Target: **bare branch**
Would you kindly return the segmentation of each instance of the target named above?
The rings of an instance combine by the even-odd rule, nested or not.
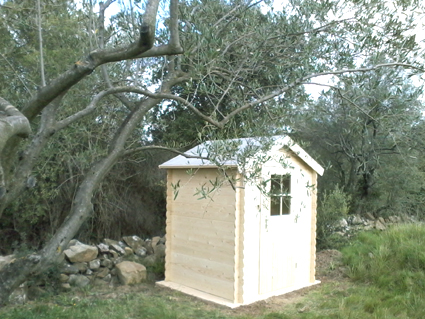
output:
[[[104,42],[104,35],[105,27],[104,29],[105,13],[106,9],[116,0],[109,0],[104,3],[102,2],[99,3],[99,13],[98,22],[99,38],[98,36],[99,42],[99,46],[100,48],[104,48],[105,43]]]
[[[3,150],[10,139],[15,136],[26,137],[30,134],[31,130],[29,122],[25,116],[15,107],[6,100],[0,97],[0,154],[2,154]],[[6,193],[6,188],[5,183],[4,170],[1,162],[0,164],[0,198],[4,197]]]
[[[105,3],[99,2],[99,16],[98,20],[99,36],[99,47],[104,50],[105,44],[105,29],[104,25],[105,21],[105,10],[116,0],[109,0]],[[112,83],[108,74],[106,65],[104,63],[101,67],[102,74],[105,81],[108,87],[111,88],[113,87]],[[128,109],[132,109],[134,107],[133,103],[122,94],[117,94],[115,95]]]
[[[222,126],[224,125],[199,111],[194,105],[185,99],[178,96],[172,94],[162,93],[153,93],[149,91],[145,90],[139,90],[140,94],[143,94],[150,97],[174,100],[180,102],[184,105],[186,106],[198,116],[211,124],[220,128],[224,127]]]
[[[357,108],[368,117],[372,119],[372,120],[376,120],[369,114],[365,111],[354,101],[350,99],[343,94],[342,95],[341,89],[335,86],[325,84],[321,83],[309,82],[305,82],[307,83],[302,83],[303,85],[307,85],[309,84],[314,85],[327,87],[337,91],[341,98],[345,100],[356,107]]]
[[[45,86],[46,85],[45,74],[44,63],[43,44],[42,30],[41,17],[41,9],[40,0],[37,0],[37,20],[38,34],[39,44],[40,64],[41,82],[41,86]]]
[[[183,50],[180,44],[179,34],[178,19],[178,0],[171,0],[170,3],[170,40],[169,42],[171,46],[172,47],[177,51],[183,54]]]
[[[365,72],[374,71],[380,68],[389,67],[393,67],[398,66],[406,68],[413,69],[423,72],[425,72],[425,70],[421,68],[415,66],[411,64],[396,62],[392,63],[389,63],[379,64],[371,67],[365,68],[346,69],[324,72],[318,73],[303,77],[300,81],[305,81],[309,79],[321,76],[328,75],[335,75],[347,73],[352,73]]]
[[[325,75],[335,75],[347,73],[353,73],[373,71],[381,68],[398,66],[415,69],[424,72],[425,70],[414,66],[410,64],[396,62],[392,63],[379,64],[368,68],[346,69],[326,72],[318,73],[306,76],[294,81],[294,82],[254,101],[248,103],[236,109],[228,114],[223,120],[216,124],[209,122],[221,128],[233,117],[241,112],[254,106],[274,98],[297,86],[301,84],[309,84],[303,82],[309,79]]]
[[[105,97],[112,94],[114,95],[125,92],[130,93],[144,94],[139,88],[135,87],[113,87],[99,93],[95,96],[87,107],[80,111],[58,122],[55,126],[56,131],[60,130],[68,126],[72,123],[92,113],[96,109],[99,102]]]
[[[327,24],[318,27],[313,29],[295,33],[291,33],[285,34],[280,35],[269,38],[266,40],[273,40],[284,37],[294,36],[298,36],[307,34],[312,33],[317,33],[325,31],[331,26],[337,24],[344,22],[346,22],[352,20],[357,20],[354,18],[346,18],[348,19],[336,20],[332,21]]]
[[[306,76],[300,79],[296,80],[290,84],[272,92],[254,101],[245,104],[231,112],[220,121],[217,121],[199,111],[192,103],[178,96],[162,93],[155,93],[145,90],[137,89],[137,93],[143,94],[150,97],[175,100],[186,106],[198,116],[213,125],[219,128],[223,128],[234,116],[254,106],[270,100],[301,84],[305,81],[312,78],[324,75],[338,74],[360,72],[372,71],[382,67],[399,66],[414,68],[419,69],[409,64],[399,63],[389,63],[385,64],[381,64],[368,68],[348,69],[333,71],[318,73]]]
[[[12,136],[17,135],[21,137],[26,137],[30,134],[31,130],[29,123],[27,119],[17,108],[12,105],[6,100],[0,97],[0,111],[5,112],[6,118],[1,119],[2,122],[8,124],[8,131],[0,130],[2,138],[0,142],[6,142],[8,138]]]
[[[222,17],[211,27],[213,28],[217,27],[221,22],[225,20],[229,17],[231,17],[231,19],[229,20],[232,20],[238,17],[238,15],[235,15],[234,12],[240,8],[244,6],[245,6],[244,12],[245,11],[254,6],[264,1],[265,0],[260,0],[253,3],[249,3],[252,1],[248,1],[248,3],[240,4],[238,5]],[[226,25],[227,25],[230,21],[227,21]]]
[[[345,100],[354,106],[358,109],[369,118],[375,121],[377,120],[369,114],[365,111],[356,103],[347,97],[343,94],[342,93],[340,89],[337,89],[338,93],[341,97],[341,98]]]

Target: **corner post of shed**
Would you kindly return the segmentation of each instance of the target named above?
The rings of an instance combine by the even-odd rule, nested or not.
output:
[[[235,205],[235,240],[234,283],[234,303],[239,304],[243,304],[243,292],[244,276],[243,272],[244,266],[244,222],[244,201],[245,191],[244,176],[239,171],[236,175],[235,196],[236,196]]]
[[[311,246],[310,269],[310,283],[315,283],[316,259],[316,232],[317,224],[316,226],[317,218],[317,182],[318,180],[316,171],[312,173],[312,182],[313,188],[312,186],[311,217],[311,243],[310,248]]]
[[[170,185],[172,183],[173,173],[173,169],[167,169],[167,178],[166,183],[167,187],[166,192],[166,225],[165,229],[166,233],[165,236],[166,240],[165,257],[165,270],[164,274],[166,279],[170,281],[171,274],[170,270],[171,258],[172,254],[171,252],[172,230],[172,216],[173,208],[172,210],[173,202],[173,191]]]

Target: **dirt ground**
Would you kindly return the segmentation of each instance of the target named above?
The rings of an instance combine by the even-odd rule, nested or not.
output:
[[[315,285],[279,296],[274,297],[248,305],[232,309],[197,299],[197,298],[181,294],[177,294],[173,291],[167,288],[158,287],[152,284],[144,284],[133,286],[118,286],[112,292],[107,289],[103,291],[97,291],[93,296],[94,298],[111,299],[119,299],[126,295],[134,293],[141,293],[151,295],[156,295],[161,294],[163,297],[173,301],[181,302],[190,301],[207,310],[215,310],[220,309],[220,311],[229,314],[241,316],[245,314],[254,315],[260,315],[266,312],[280,312],[285,305],[298,305],[304,296],[313,290],[318,289],[320,285]],[[333,281],[342,281],[347,280],[344,276],[344,269],[341,265],[341,253],[336,250],[325,250],[317,253],[316,258],[316,279],[323,283]],[[298,311],[303,312],[302,302]]]
[[[281,311],[283,306],[291,304],[298,304],[307,293],[311,291],[319,288],[319,285],[315,285],[305,288],[279,296],[274,297],[248,305],[237,308],[232,312],[239,315],[247,314],[256,315],[260,315],[267,312]],[[337,281],[346,280],[341,262],[341,253],[336,250],[326,250],[316,253],[316,279],[323,283],[331,281]],[[300,312],[304,311],[301,304]]]

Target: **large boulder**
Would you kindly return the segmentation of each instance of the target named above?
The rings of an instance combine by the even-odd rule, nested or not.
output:
[[[92,246],[83,244],[77,244],[79,245],[74,245],[72,246],[68,249],[64,251],[64,253],[70,261],[74,263],[85,262],[89,262],[97,258],[98,253],[98,249],[96,246]]]
[[[117,273],[121,283],[125,285],[128,285],[140,283],[145,280],[146,280],[147,275],[146,271],[146,267],[140,264],[133,262],[128,261],[124,261],[116,265]]]

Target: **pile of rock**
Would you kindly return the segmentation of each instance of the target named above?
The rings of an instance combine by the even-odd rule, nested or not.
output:
[[[128,285],[139,283],[145,280],[150,274],[154,279],[155,274],[147,272],[147,268],[151,267],[156,270],[161,269],[165,258],[165,238],[157,236],[150,239],[144,240],[137,236],[126,236],[120,241],[106,239],[101,243],[97,245],[88,245],[72,239],[63,253],[63,264],[59,266],[60,274],[59,279],[63,288],[68,289],[72,287],[84,287],[90,284],[93,286],[106,285],[112,287],[119,284]],[[39,286],[44,286],[46,282],[36,283],[30,286],[26,283],[22,284],[10,297],[11,302],[20,304],[25,302],[33,292],[34,297],[43,291]],[[0,269],[15,260],[15,255],[9,255],[7,256],[0,256]]]
[[[120,283],[126,285],[139,283],[147,279],[147,274],[146,267],[152,266],[163,262],[165,254],[165,238],[158,237],[154,237],[150,240],[144,240],[136,236],[126,236],[120,241],[106,239],[101,243],[97,245],[87,245],[74,240],[69,243],[68,248],[64,252],[65,257],[61,272],[60,279],[64,288],[71,288],[72,286],[83,287],[89,284],[96,285],[110,284],[112,285]]]
[[[390,216],[386,218],[383,217],[375,218],[372,214],[368,213],[363,216],[357,215],[352,215],[346,218],[341,219],[335,226],[336,234],[343,236],[348,236],[359,231],[376,229],[379,230],[384,230],[388,227],[395,224],[404,223],[416,222],[413,217],[405,215],[395,216]]]

